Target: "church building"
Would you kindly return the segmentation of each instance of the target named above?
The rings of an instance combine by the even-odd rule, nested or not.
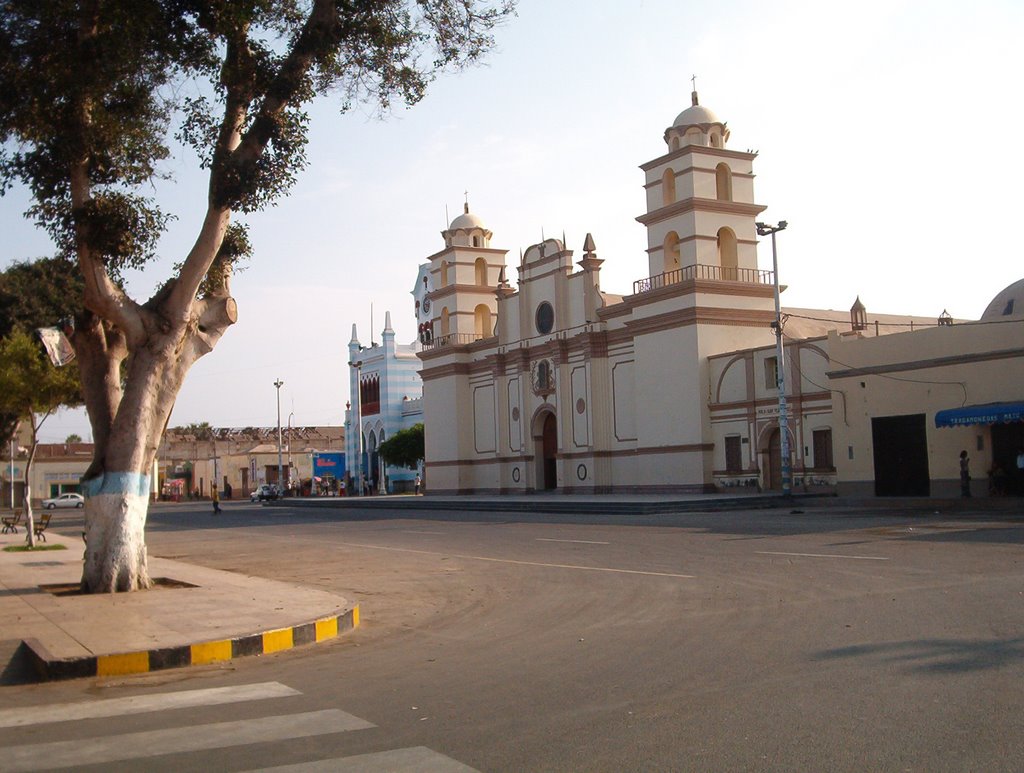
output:
[[[442,234],[444,246],[421,266],[416,289],[426,440],[426,478],[431,493],[624,492],[705,492],[738,487],[777,488],[781,479],[774,275],[757,265],[758,217],[766,207],[756,202],[753,182],[756,153],[728,148],[729,128],[692,93],[692,102],[664,132],[665,152],[642,165],[647,210],[636,219],[647,228],[647,272],[624,297],[601,288],[601,258],[595,239],[588,233],[579,258],[559,239],[547,239],[521,252],[516,288],[509,282],[505,250],[492,246],[493,234],[468,206]],[[849,315],[823,310],[783,309],[788,430],[794,480],[806,489],[834,487],[833,400],[828,384],[827,331],[839,329],[867,338],[917,324],[936,326],[936,318],[877,317],[872,325],[860,324],[864,310],[858,303]]]

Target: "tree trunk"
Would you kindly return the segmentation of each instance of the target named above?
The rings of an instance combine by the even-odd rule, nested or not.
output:
[[[103,471],[84,481],[86,549],[82,583],[85,592],[102,593],[138,590],[150,587],[145,539],[145,526],[150,498],[152,468],[160,438],[191,359],[174,357],[176,347],[168,349],[166,336],[154,336],[150,346],[138,351],[131,359],[123,393],[105,447],[97,446],[93,469]],[[89,374],[100,378],[104,374]]]
[[[37,422],[34,413],[30,410],[28,415],[31,431],[31,444],[25,467],[24,482],[24,509],[26,517],[26,526],[27,530],[26,541],[29,548],[35,548],[34,516],[32,507],[31,478],[31,471],[38,444],[37,431],[42,422]]]
[[[150,587],[145,532],[152,483],[152,473],[157,450],[178,393],[191,364],[210,351],[225,329],[236,320],[235,302],[229,298],[198,300],[186,324],[165,330],[149,329],[144,345],[132,348],[122,394],[112,394],[120,385],[110,383],[110,367],[81,367],[83,386],[91,419],[94,415],[92,400],[101,402],[96,414],[101,416],[108,406],[116,411],[106,433],[96,433],[95,458],[83,482],[85,501],[85,531],[86,547],[82,583],[85,593],[106,593],[138,590]],[[97,365],[104,365],[104,358],[96,358]]]
[[[105,475],[99,493],[90,493],[85,502],[86,546],[82,583],[84,591],[95,593],[130,591],[148,588],[151,583],[148,572],[147,551],[144,536],[149,500],[149,476],[127,473]]]

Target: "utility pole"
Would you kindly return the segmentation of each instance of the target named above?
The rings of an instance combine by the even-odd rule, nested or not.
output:
[[[280,389],[284,382],[278,379],[273,383],[277,390],[277,434],[278,456],[278,482],[279,496],[283,491],[283,476],[282,453],[282,434],[281,423],[280,400]]]
[[[290,411],[288,418],[287,426],[288,426],[287,438],[288,458],[288,488],[290,492],[292,489],[292,453],[291,449],[292,431],[292,420],[294,413]]]
[[[776,317],[773,325],[777,339],[777,382],[778,394],[782,493],[785,498],[791,497],[791,467],[785,380],[784,350],[780,298],[780,289],[776,243],[776,233],[786,228],[789,224],[784,220],[773,226],[759,222],[755,224],[759,236],[771,235],[772,245],[775,311]]]

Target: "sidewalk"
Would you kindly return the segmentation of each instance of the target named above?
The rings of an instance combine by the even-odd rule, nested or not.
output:
[[[904,513],[941,513],[947,515],[996,514],[1014,516],[1024,514],[1024,497],[933,498],[927,497],[840,497],[830,493],[795,493],[788,499],[776,492],[738,492],[733,493],[675,494],[586,494],[538,493],[523,495],[476,494],[468,495],[422,495],[400,494],[345,497],[321,497],[287,498],[264,503],[268,507],[386,510],[395,511],[460,511],[522,513],[612,515],[653,515],[746,510],[771,510],[786,511],[795,508],[813,508],[839,512],[850,510],[875,512],[894,511]]]
[[[64,544],[67,550],[4,552],[3,547],[25,544],[24,528],[17,533],[0,535],[0,638],[4,653],[11,656],[20,640],[40,680],[136,673],[223,661],[242,656],[265,654],[330,639],[359,625],[359,607],[341,596],[296,585],[206,568],[177,561],[150,557],[150,577],[173,581],[146,592],[105,595],[55,595],[41,586],[73,586],[80,581],[84,543],[78,539],[48,531],[48,545]]]

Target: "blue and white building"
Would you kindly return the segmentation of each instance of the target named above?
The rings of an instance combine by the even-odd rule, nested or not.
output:
[[[345,420],[346,454],[351,493],[360,493],[362,481],[372,482],[372,493],[396,493],[413,490],[417,470],[384,465],[378,453],[381,444],[400,430],[407,429],[422,421],[422,385],[419,374],[421,363],[417,356],[419,344],[396,344],[389,311],[386,316],[381,344],[360,345],[356,324],[352,325],[352,338],[349,343],[350,401],[347,405]]]

